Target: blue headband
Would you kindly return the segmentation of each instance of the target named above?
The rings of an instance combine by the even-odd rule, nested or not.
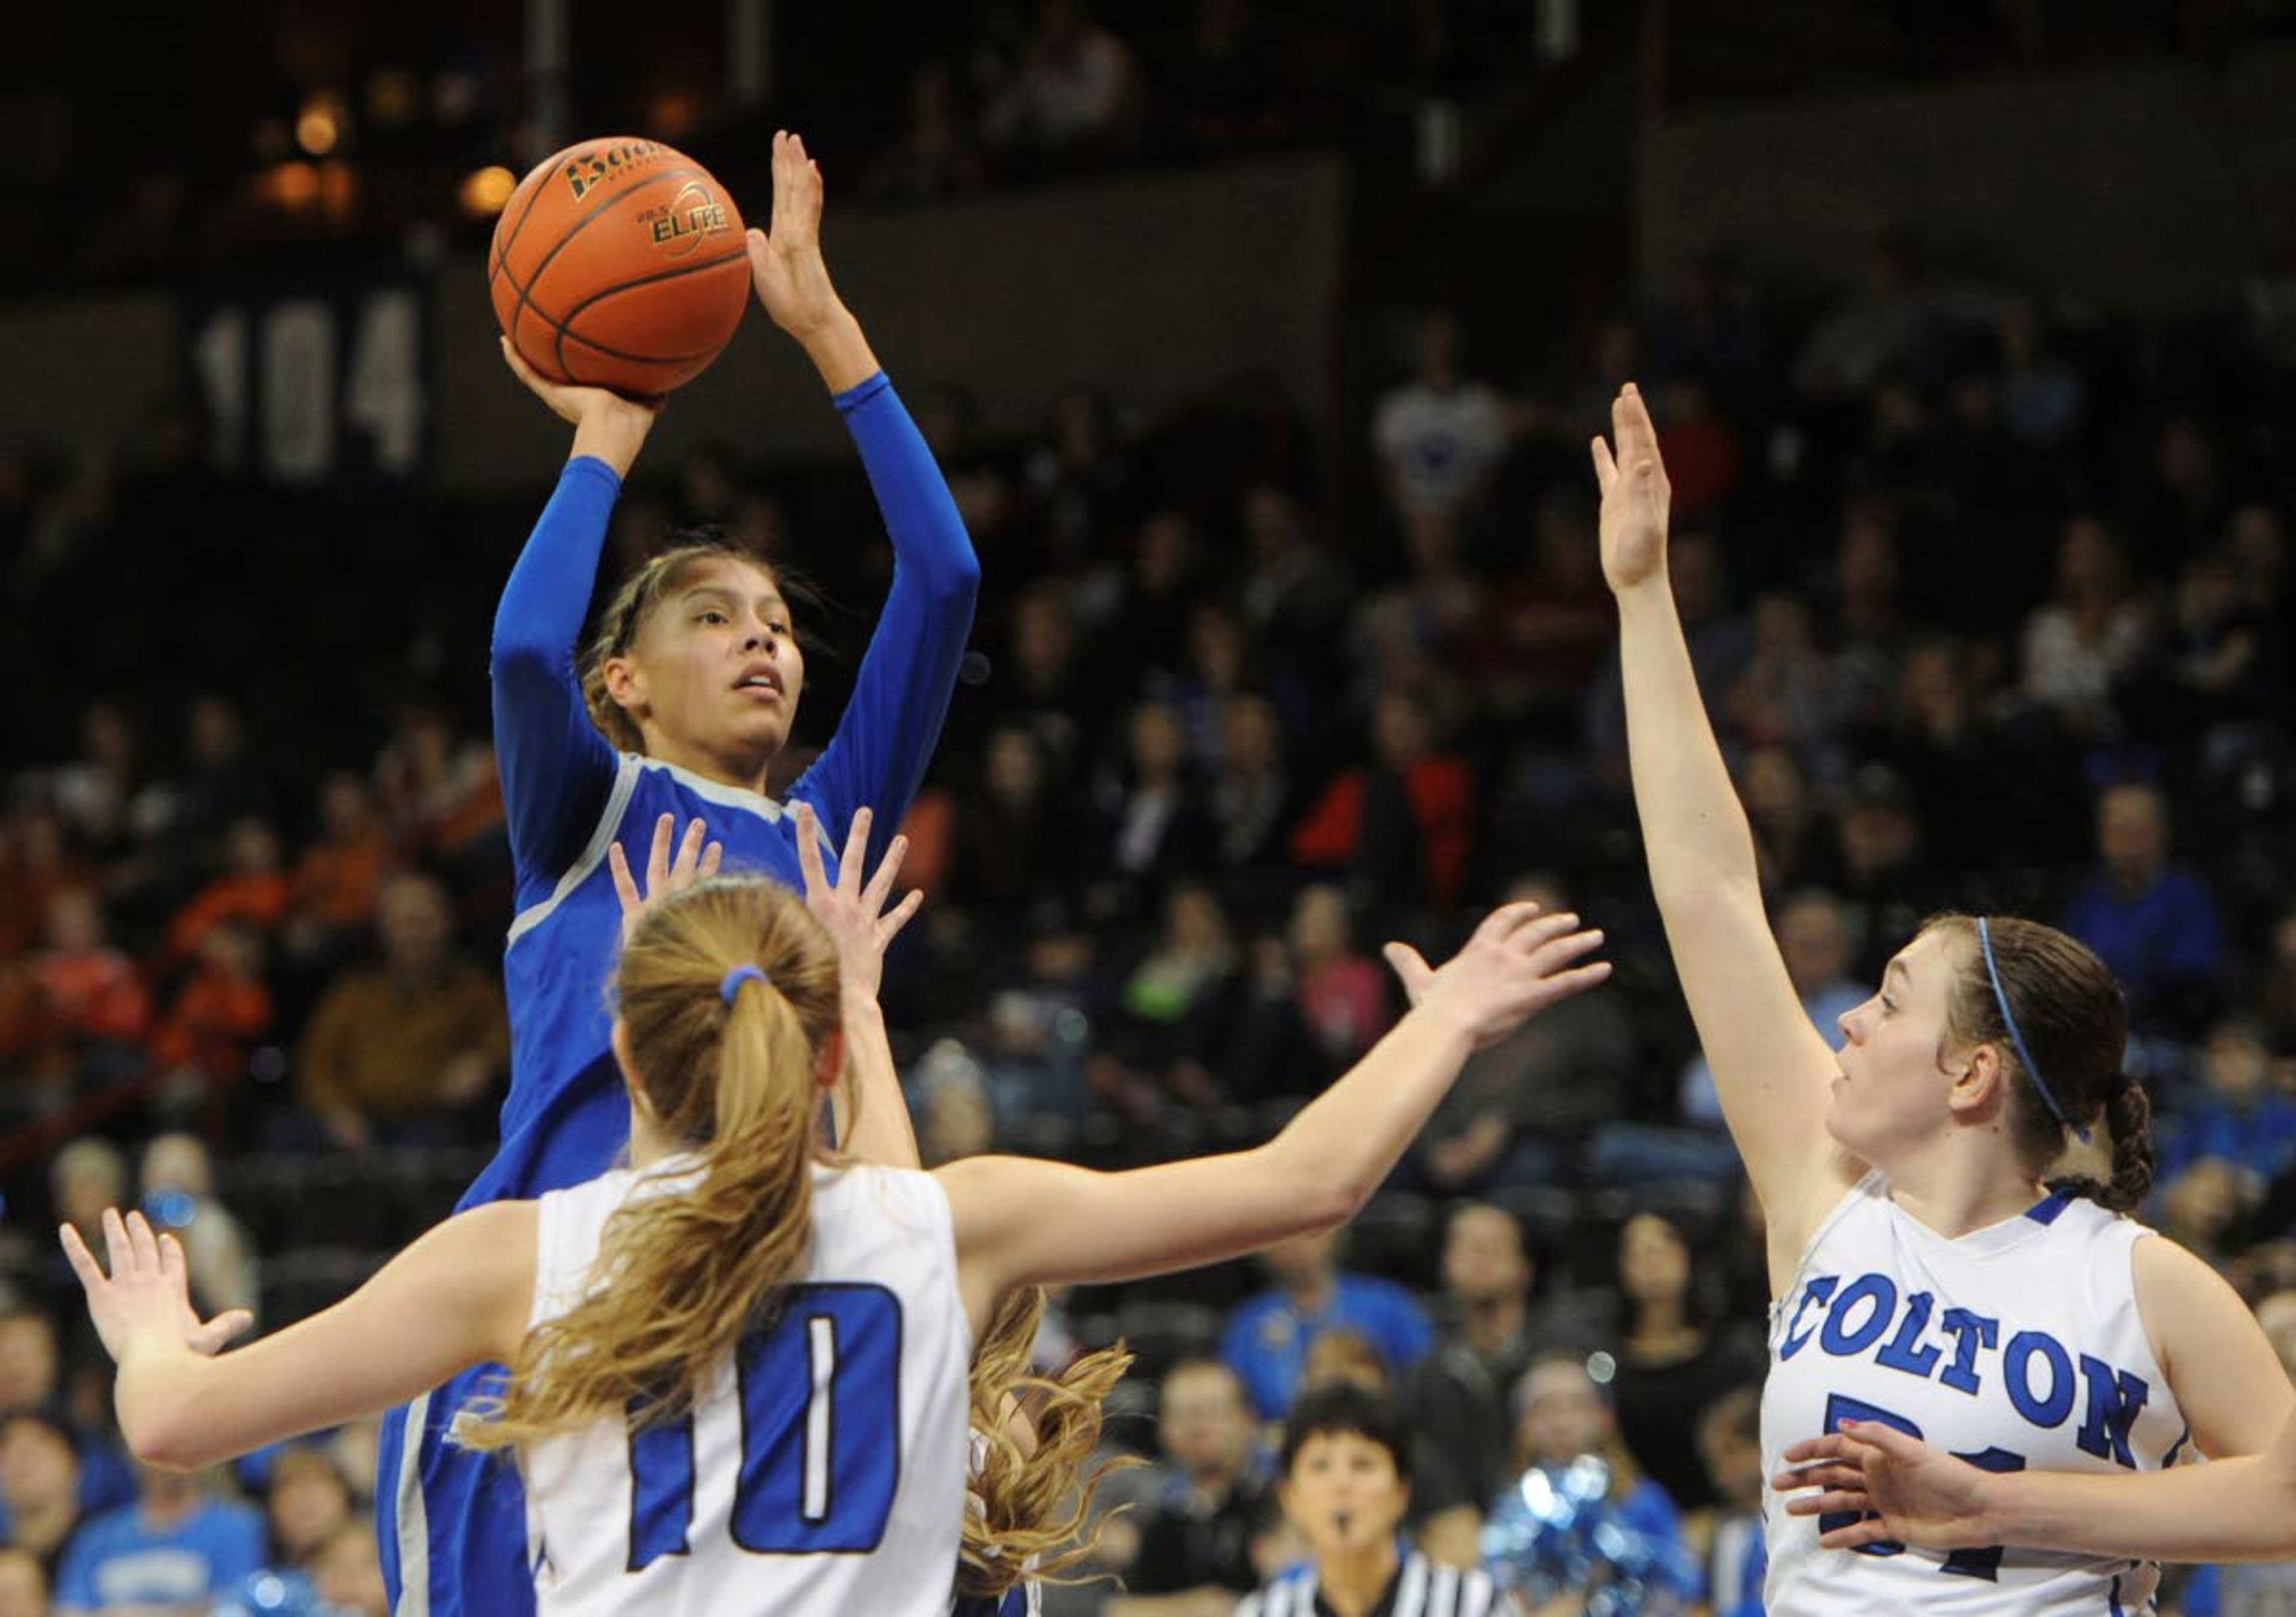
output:
[[[745,963],[731,969],[721,981],[719,990],[721,997],[728,1005],[734,1004],[737,992],[743,982],[750,981],[770,985],[770,979],[763,969],[755,964]]]
[[[1998,973],[1990,940],[1988,920],[1980,916],[1976,923],[1982,956],[1992,992],[2014,1048],[2041,1099],[2062,1127],[2070,1129],[2082,1144],[2089,1142],[2089,1129],[2072,1125],[2045,1081],[2016,1024]]]

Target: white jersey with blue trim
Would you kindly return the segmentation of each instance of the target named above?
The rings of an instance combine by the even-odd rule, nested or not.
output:
[[[1766,1475],[1776,1473],[1789,1443],[1835,1430],[1843,1417],[1890,1424],[1991,1471],[2150,1472],[2173,1461],[2186,1426],[2144,1328],[2132,1276],[2133,1246],[2152,1232],[2086,1199],[2052,1193],[2021,1215],[1950,1240],[1901,1211],[1879,1174],[1867,1175],[1821,1225],[1773,1313],[1760,1434]],[[1880,1544],[1857,1553],[1820,1550],[1819,1533],[1850,1519],[1787,1515],[1782,1497],[1765,1491],[1768,1565],[1765,1607],[1771,1617],[1863,1611],[2109,1617],[2152,1611],[2158,1569],[2147,1563],[1994,1546],[1937,1553]]]
[[[520,1459],[527,1492],[529,1562],[541,1617],[832,1617],[852,1613],[935,1613],[947,1605],[965,1492],[970,1329],[959,1299],[948,1202],[929,1174],[856,1165],[816,1170],[811,1252],[771,1326],[744,1343],[707,1383],[688,1419],[637,1427],[610,1422],[540,1443]],[[540,1199],[536,1323],[562,1314],[587,1292],[606,1219],[635,1194],[654,1194],[679,1178],[658,1170],[641,1175],[624,1170]]]

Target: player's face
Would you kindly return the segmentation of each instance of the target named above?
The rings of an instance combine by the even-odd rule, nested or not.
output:
[[[1890,960],[1877,993],[1839,1018],[1843,1041],[1837,1054],[1841,1074],[1835,1081],[1826,1122],[1831,1134],[1856,1154],[1879,1165],[1894,1146],[1926,1137],[1947,1121],[1952,1075],[1939,1059],[1948,1041],[1947,1004],[1949,986],[1958,964],[1955,956],[1956,940],[1940,930],[1923,932]]]
[[[1356,1432],[1337,1432],[1314,1434],[1302,1442],[1282,1488],[1284,1514],[1308,1541],[1319,1560],[1335,1559],[1341,1554],[1391,1540],[1407,1506],[1409,1492],[1386,1448]]]
[[[802,688],[804,664],[786,603],[768,572],[736,558],[701,562],[662,597],[647,618],[627,655],[629,708],[647,737],[650,752],[709,761],[743,774],[763,767],[786,742]]]

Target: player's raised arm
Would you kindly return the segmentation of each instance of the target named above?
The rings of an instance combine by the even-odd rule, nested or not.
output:
[[[534,372],[505,340],[501,348],[506,363],[524,385],[575,430],[570,458],[504,587],[494,623],[489,665],[495,735],[512,848],[522,874],[555,873],[570,862],[590,832],[613,778],[616,755],[589,715],[578,668],[581,635],[614,501],[657,415],[659,406],[627,399],[605,390],[551,382]]]
[[[1833,1055],[1804,1015],[1765,915],[1751,833],[1708,718],[1671,592],[1667,563],[1669,488],[1653,426],[1639,391],[1629,382],[1613,404],[1616,448],[1598,437],[1591,447],[1602,498],[1600,528],[1603,570],[1618,603],[1632,778],[1649,868],[1676,966],[1716,1080],[1726,1121],[1770,1220],[1773,1252],[1797,1253],[1808,1235],[1816,1192],[1848,1181],[1824,1127],[1830,1083],[1839,1074]]]
[[[246,1348],[219,1354],[217,1350],[246,1318],[200,1322],[190,1303],[184,1255],[172,1235],[156,1238],[140,1212],[104,1214],[108,1269],[66,1225],[61,1237],[102,1342],[118,1363],[115,1403],[120,1430],[138,1459],[163,1467],[190,1469],[388,1408],[474,1365],[513,1357],[531,1312],[537,1234],[533,1202],[498,1202],[458,1214],[427,1234],[341,1302]]]
[[[858,1161],[911,1170],[921,1166],[920,1152],[898,1077],[878,997],[885,950],[916,913],[923,897],[914,890],[889,910],[886,907],[907,847],[906,838],[896,836],[865,883],[862,880],[874,816],[866,807],[857,811],[834,882],[825,874],[817,839],[817,823],[809,804],[797,805],[799,850],[808,910],[830,935],[838,955],[847,1071],[832,1096],[837,1143],[847,1154]]]
[[[1114,1281],[1214,1262],[1293,1235],[1339,1224],[1362,1207],[1449,1088],[1468,1055],[1551,1004],[1596,985],[1610,974],[1607,963],[1578,964],[1603,940],[1601,932],[1578,929],[1577,915],[1538,916],[1536,905],[1514,903],[1491,914],[1457,956],[1435,971],[1403,945],[1389,945],[1388,957],[1414,987],[1414,1005],[1364,1059],[1300,1112],[1272,1142],[1255,1150],[1111,1174],[1019,1158],[970,1158],[936,1170],[953,1208],[967,1310],[980,1322],[1006,1288],[1021,1285]]]
[[[2092,1555],[2187,1562],[2272,1560],[2296,1556],[2296,1416],[2291,1416],[2265,1453],[2139,1474],[2101,1474],[2028,1471],[2003,1474],[1986,1471],[1886,1425],[1845,1421],[1841,1432],[1791,1444],[1783,1454],[1790,1467],[1771,1479],[1794,1516],[1873,1512],[1823,1535],[1819,1543],[1828,1549],[1849,1549],[1887,1539],[1939,1551],[1972,1544],[2005,1543]]]
[[[799,342],[832,392],[859,453],[895,553],[891,589],[835,735],[791,795],[816,802],[832,834],[842,837],[864,805],[888,828],[899,825],[923,776],[945,718],[972,624],[981,570],[945,479],[871,349],[859,323],[835,291],[820,247],[823,176],[799,136],[784,132],[775,137],[773,203],[768,229],[750,231],[749,248],[756,295],[775,324]]]

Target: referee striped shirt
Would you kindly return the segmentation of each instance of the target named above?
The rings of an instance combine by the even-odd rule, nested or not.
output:
[[[1434,1563],[1415,1549],[1405,1559],[1381,1600],[1371,1608],[1368,1617],[1517,1617],[1521,1608],[1480,1570],[1463,1570]],[[1317,1578],[1311,1570],[1281,1578],[1245,1598],[1236,1607],[1234,1617],[1331,1617],[1332,1609],[1320,1598]]]

